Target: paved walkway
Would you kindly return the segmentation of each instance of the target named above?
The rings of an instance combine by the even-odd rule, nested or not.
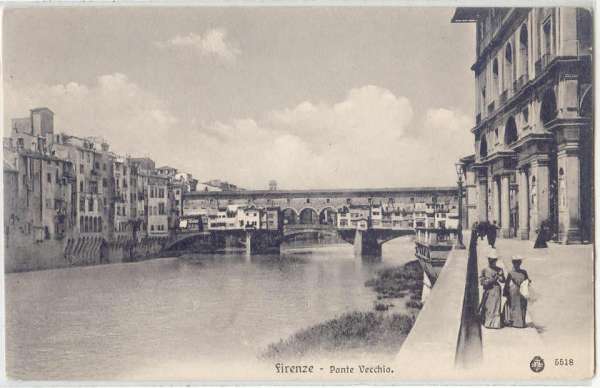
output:
[[[505,328],[498,330],[482,328],[483,356],[483,369],[498,372],[504,370],[508,376],[536,377],[540,378],[575,377],[583,379],[593,374],[594,312],[594,281],[593,249],[592,245],[568,245],[551,244],[545,249],[533,249],[533,242],[509,239],[499,239],[496,244],[497,252],[500,258],[499,265],[503,265],[506,273],[512,268],[511,255],[519,254],[526,258],[522,266],[528,273],[532,281],[531,287],[537,299],[529,305],[527,318],[528,327],[523,329]],[[479,274],[487,264],[487,250],[490,249],[486,241],[479,240],[478,249]],[[534,374],[529,367],[529,363],[536,354],[545,360],[545,369],[539,374]],[[574,366],[555,366],[555,360],[560,358],[573,359]]]

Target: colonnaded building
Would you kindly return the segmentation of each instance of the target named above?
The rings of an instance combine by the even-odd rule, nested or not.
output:
[[[476,83],[475,127],[471,130],[474,135],[475,154],[461,159],[466,166],[468,203],[476,208],[476,212],[471,212],[470,223],[477,221],[495,221],[500,225],[502,236],[533,239],[542,221],[549,221],[556,240],[567,244],[593,240],[593,167],[592,16],[590,10],[579,8],[457,8],[452,19],[454,23],[476,23],[476,59],[471,68],[474,72]]]

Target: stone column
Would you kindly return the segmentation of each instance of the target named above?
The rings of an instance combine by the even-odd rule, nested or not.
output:
[[[519,231],[518,229],[519,238],[525,240],[529,239],[530,236],[529,231],[529,207],[530,203],[528,175],[526,169],[520,169],[517,174],[518,192],[519,220]]]
[[[501,207],[500,188],[499,183],[495,177],[492,179],[492,183],[493,207],[492,212],[493,216],[492,220],[490,220],[493,224],[494,220],[499,225],[501,221],[500,205]]]
[[[478,178],[478,204],[477,202],[478,218],[479,222],[484,222],[488,220],[487,214],[488,210],[488,200],[487,202],[488,194],[488,183],[487,176],[481,174]]]
[[[509,175],[502,175],[500,185],[501,185],[500,196],[500,218],[499,223],[501,227],[500,232],[502,237],[506,238],[510,238],[510,208],[509,185]]]
[[[532,162],[531,169],[531,179],[532,181],[530,197],[530,203],[532,203],[531,213],[532,215],[532,223],[529,228],[533,232],[538,229],[542,221],[547,220],[549,216],[549,177],[548,160],[536,160]],[[535,184],[533,181],[535,177]]]
[[[561,242],[566,243],[581,242],[581,231],[580,227],[581,219],[580,186],[580,164],[577,146],[570,146],[566,145],[561,147],[558,153],[558,192],[559,218],[558,237]]]
[[[471,229],[471,226],[478,220],[478,215],[476,210],[477,206],[477,186],[476,181],[475,172],[468,168],[465,183],[465,192],[466,196],[465,201],[465,206],[466,212],[465,217],[466,222],[463,226],[463,229]]]

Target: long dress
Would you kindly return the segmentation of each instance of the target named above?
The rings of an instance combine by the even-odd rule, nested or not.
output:
[[[501,304],[502,290],[500,283],[505,281],[503,270],[496,266],[492,267],[487,267],[482,270],[479,280],[484,290],[481,302],[479,308],[480,316],[483,320],[483,325],[488,328],[498,329],[502,327],[501,310]]]
[[[545,230],[541,229],[538,233],[534,246],[534,248],[546,248],[548,247],[546,241],[547,241],[546,237],[546,233],[547,234]]]
[[[505,288],[505,296],[507,297],[505,317],[505,325],[513,327],[522,328],[526,327],[526,322],[527,300],[520,292],[520,287],[522,282],[529,279],[526,271],[521,269],[517,270],[513,269],[509,273],[506,279]]]

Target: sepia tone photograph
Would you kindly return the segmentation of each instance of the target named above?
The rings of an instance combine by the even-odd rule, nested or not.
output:
[[[530,1],[519,7],[428,6],[408,3],[375,6],[255,3],[227,4],[5,4],[2,10],[4,350],[5,383],[40,382],[178,382],[182,384],[320,384],[393,384],[462,381],[467,383],[589,381],[595,374],[595,245],[593,50],[593,2],[547,8]]]

